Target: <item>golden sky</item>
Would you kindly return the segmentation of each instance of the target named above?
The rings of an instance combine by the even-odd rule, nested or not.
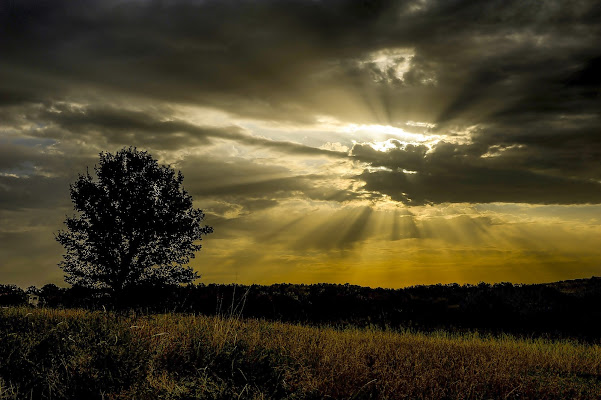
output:
[[[202,276],[201,282],[257,284],[331,282],[396,288],[416,284],[498,282],[544,282],[601,275],[601,50],[601,11],[597,1],[362,1],[206,1],[94,0],[87,2],[25,0],[0,4],[0,283],[32,284],[64,283],[58,266],[63,250],[53,237],[72,210],[68,184],[98,161],[98,153],[134,145],[184,173],[184,184],[216,232],[203,239],[203,248],[191,264]]]

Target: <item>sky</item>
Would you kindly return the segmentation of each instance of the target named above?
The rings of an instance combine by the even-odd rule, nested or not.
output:
[[[418,284],[498,282],[531,283],[601,276],[601,3],[597,0],[409,0],[155,0],[0,0],[0,282],[21,285],[65,284],[58,266],[64,251],[53,237],[73,211],[68,185],[99,161],[99,153],[134,146],[183,173],[185,186],[215,232],[202,240],[203,248],[189,264],[203,276],[198,283],[344,283],[395,288]]]

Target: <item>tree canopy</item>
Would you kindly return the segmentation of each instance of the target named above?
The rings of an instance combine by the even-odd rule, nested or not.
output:
[[[119,150],[115,155],[107,152],[100,153],[100,163],[94,167],[96,178],[88,172],[80,175],[70,187],[71,199],[78,214],[65,220],[67,229],[58,232],[55,239],[67,249],[59,266],[64,270],[66,283],[91,288],[108,289],[116,293],[138,284],[174,284],[191,282],[199,277],[187,264],[201,248],[201,236],[213,232],[212,227],[200,225],[205,216],[201,210],[193,207],[193,199],[182,186],[184,176],[169,166],[159,164],[149,153],[130,147]]]

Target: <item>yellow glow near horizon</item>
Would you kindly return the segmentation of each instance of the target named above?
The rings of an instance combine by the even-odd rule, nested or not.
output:
[[[290,204],[249,215],[247,224],[262,224],[265,233],[258,237],[239,235],[237,239],[216,236],[211,238],[211,246],[207,247],[197,268],[208,282],[229,282],[266,284],[286,282],[296,283],[345,282],[366,286],[399,287],[417,284],[498,282],[531,283],[575,278],[596,275],[601,272],[598,261],[601,256],[601,227],[589,222],[554,218],[555,208],[549,210],[550,215],[541,215],[533,220],[531,215],[526,219],[497,211],[480,211],[466,204],[415,207],[407,208],[384,200],[375,204],[351,205],[344,206],[333,202],[308,202],[294,205],[295,213],[290,214]],[[224,259],[230,261],[216,269],[202,267]],[[241,232],[247,232],[242,225]]]

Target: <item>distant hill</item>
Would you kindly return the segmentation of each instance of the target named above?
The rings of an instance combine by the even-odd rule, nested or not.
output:
[[[577,296],[598,295],[601,293],[601,277],[597,277],[593,276],[593,277],[585,279],[579,279],[567,280],[544,284],[544,285],[558,290],[563,293]]]

